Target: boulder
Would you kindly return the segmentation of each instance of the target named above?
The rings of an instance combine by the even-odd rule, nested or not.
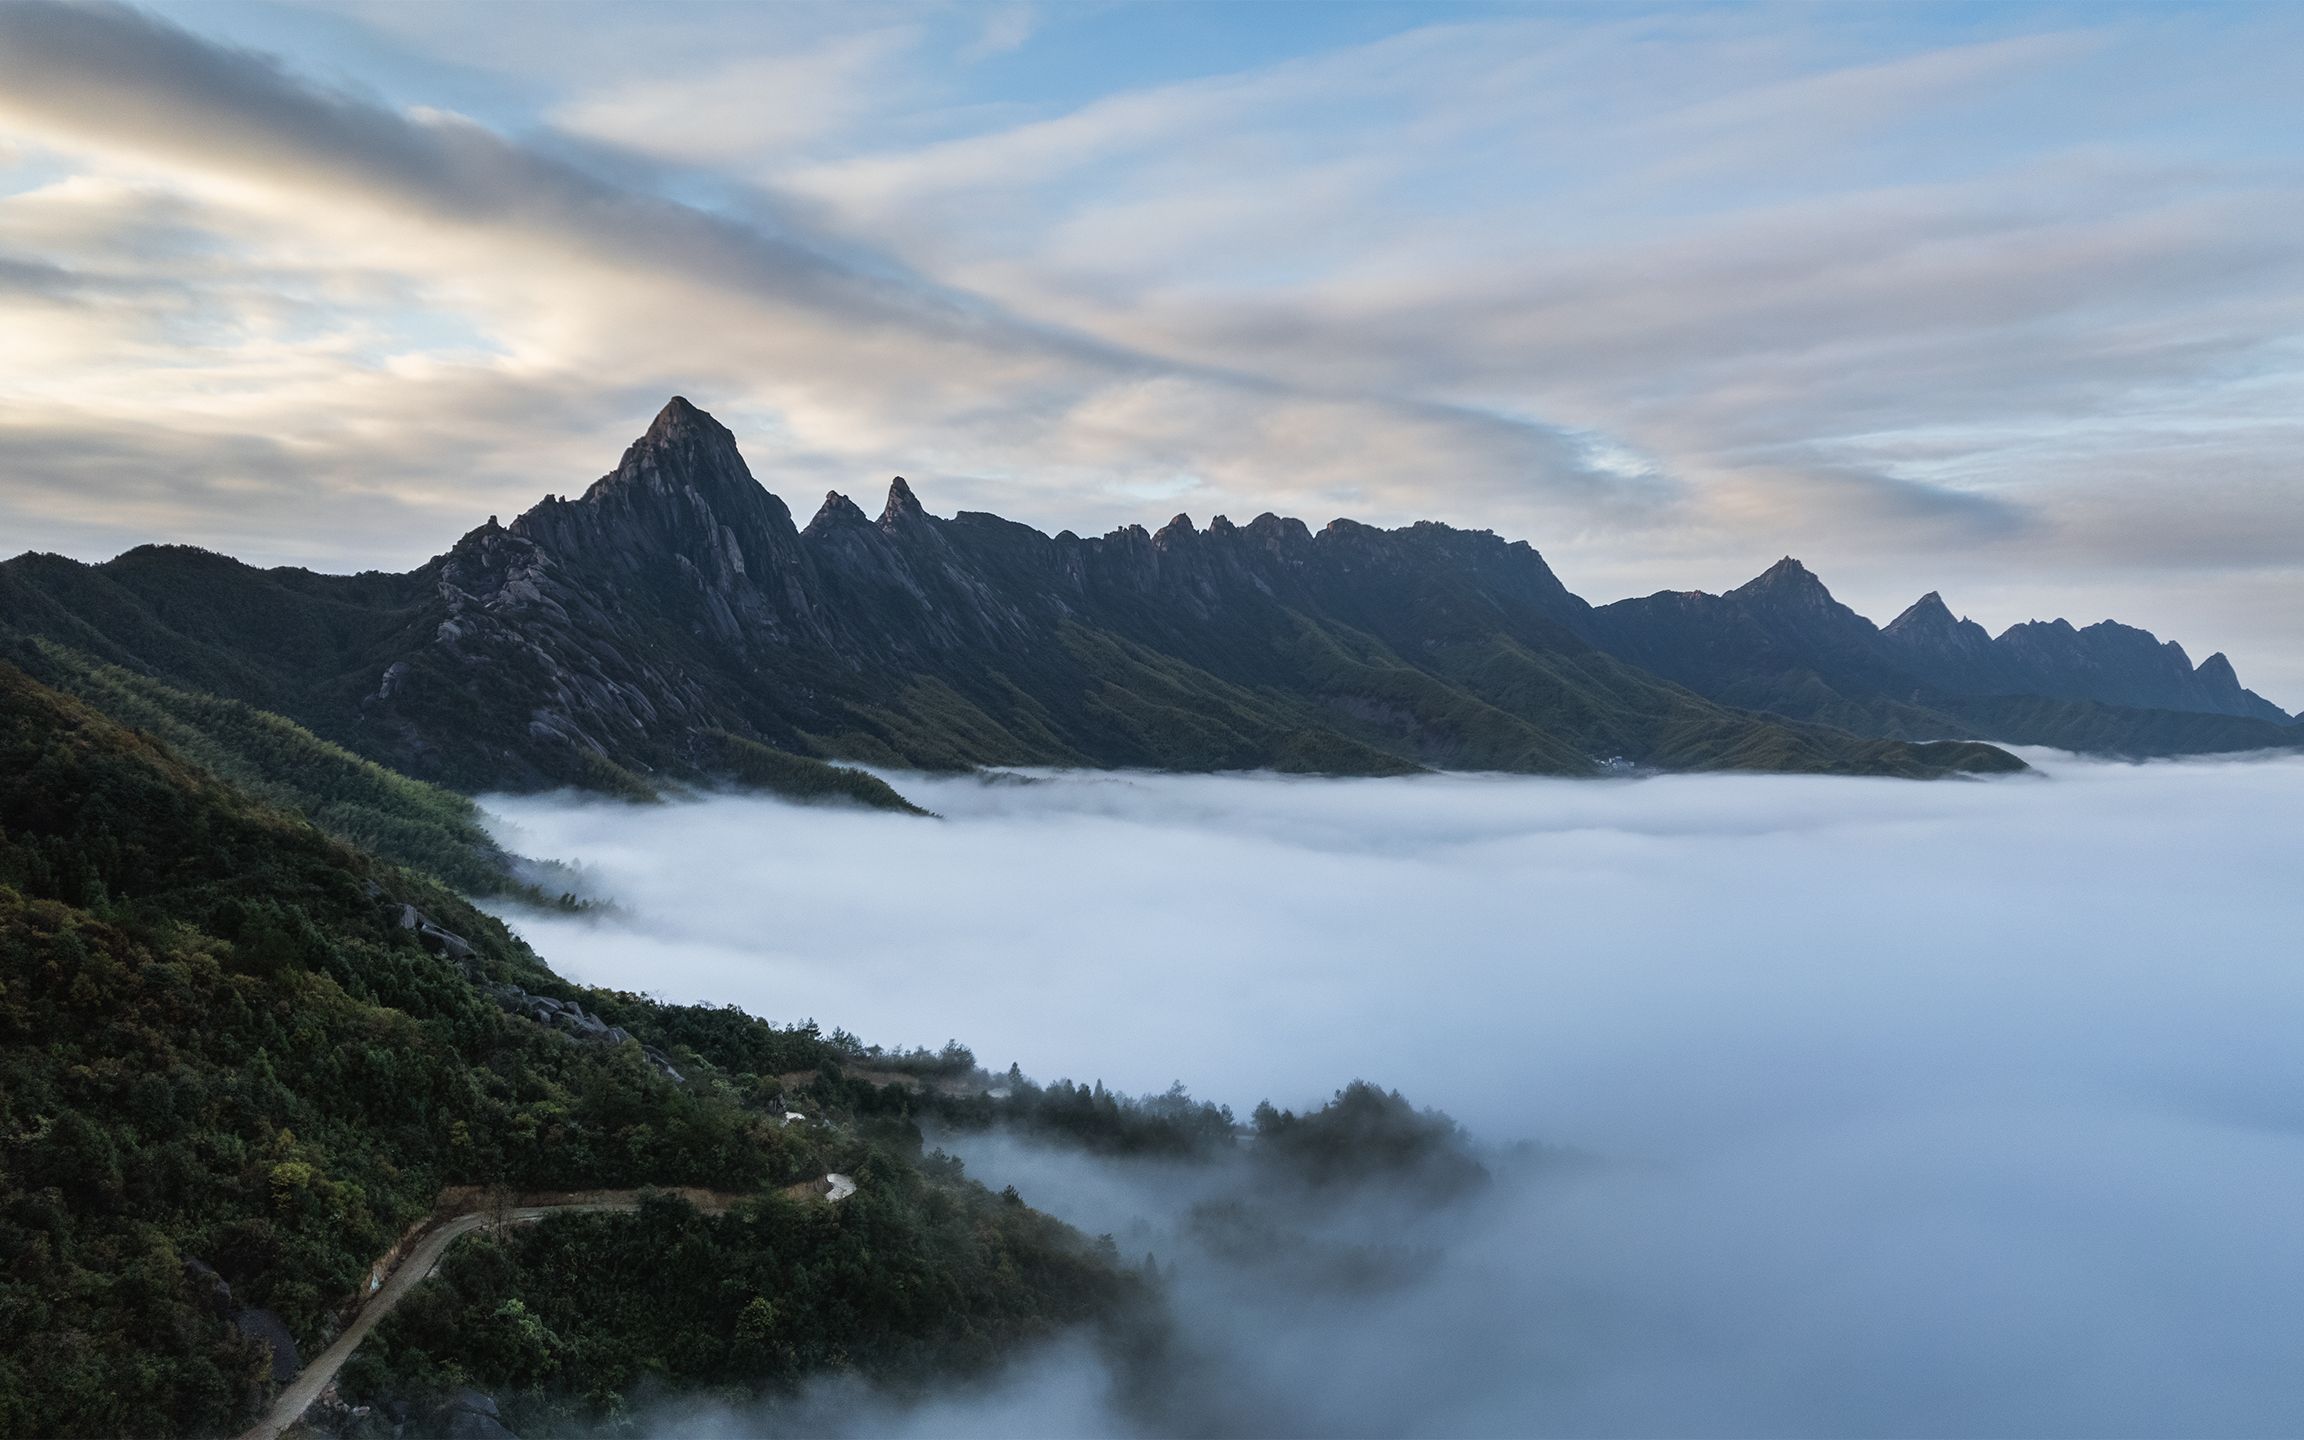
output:
[[[243,1308],[233,1314],[231,1323],[239,1334],[264,1346],[271,1356],[270,1378],[277,1383],[284,1383],[294,1378],[302,1368],[294,1338],[282,1319],[276,1313],[260,1308]]]

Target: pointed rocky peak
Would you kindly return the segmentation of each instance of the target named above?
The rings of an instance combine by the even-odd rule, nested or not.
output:
[[[651,423],[644,438],[661,442],[689,434],[705,434],[713,431],[728,434],[710,415],[694,405],[683,396],[675,395],[666,404]]]
[[[1213,517],[1207,528],[1207,533],[1213,536],[1228,536],[1236,532],[1237,527],[1224,515],[1220,514]]]
[[[1722,598],[1782,636],[1798,636],[1802,642],[1841,646],[1866,644],[1879,633],[1872,623],[1835,599],[1821,581],[1795,558],[1787,556],[1751,581],[1729,592]]]
[[[487,523],[474,527],[459,537],[451,550],[458,551],[490,544],[500,540],[510,532],[498,522],[497,517],[491,516]]]
[[[1199,533],[1189,515],[1185,513],[1178,513],[1152,537],[1157,544],[1172,544],[1195,536]]]
[[[1911,637],[1948,634],[1958,630],[1960,623],[1936,591],[1931,591],[1915,602],[1883,629],[1883,634],[1896,637]]]
[[[926,512],[903,477],[899,476],[892,480],[879,522],[884,527],[927,519]]]
[[[1917,675],[1956,690],[1997,686],[2005,677],[2005,659],[1996,651],[1989,633],[1973,620],[1956,617],[1933,590],[1879,632],[1881,642]]]
[[[2200,691],[2220,712],[2253,717],[2281,724],[2290,723],[2291,717],[2272,702],[2244,687],[2239,680],[2234,667],[2225,654],[2216,652],[2200,662],[2194,675]]]
[[[2029,620],[2010,625],[1995,637],[1995,643],[2004,646],[2035,646],[2069,640],[2080,633],[2067,619],[2060,617],[2052,621]]]
[[[1301,519],[1279,516],[1272,512],[1264,512],[1256,517],[1244,530],[1248,535],[1268,547],[1291,547],[1308,545],[1313,537],[1310,529]]]
[[[798,579],[809,563],[786,505],[752,477],[731,431],[682,397],[674,397],[625,451],[617,466],[572,503],[548,499],[516,519],[506,533],[532,543],[574,578],[612,576],[627,596],[647,595],[698,628],[736,645],[756,635],[814,633],[819,625]]]
[[[1786,556],[1747,583],[1729,592],[1733,595],[1749,598],[1803,595],[1830,597],[1827,589],[1817,577],[1795,558]]]
[[[803,531],[803,535],[816,536],[840,527],[869,526],[871,522],[855,503],[837,491],[828,491],[819,509]]]
[[[676,396],[661,409],[644,434],[627,448],[616,469],[589,488],[579,503],[598,507],[614,497],[651,493],[666,495],[688,492],[704,499],[715,511],[728,504],[740,512],[755,506],[764,493],[747,468],[731,431],[682,397]]]

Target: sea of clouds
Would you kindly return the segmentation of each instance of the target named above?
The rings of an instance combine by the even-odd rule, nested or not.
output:
[[[1345,1295],[1217,1261],[1184,1238],[1190,1209],[1227,1175],[1123,1165],[988,1136],[948,1140],[980,1178],[1161,1260],[1195,1361],[1193,1395],[1170,1397],[1158,1426],[1234,1434],[2266,1434],[2304,1431],[2304,966],[2304,760],[2107,765],[2034,754],[2039,774],[1981,783],[1694,775],[1598,782],[1455,776],[1359,781],[1095,774],[1016,781],[892,776],[937,821],[731,797],[653,807],[553,798],[491,799],[500,837],[519,852],[572,860],[618,908],[604,917],[513,916],[548,961],[576,979],[843,1027],[890,1046],[967,1041],[987,1065],[1153,1092],[1175,1080],[1243,1112],[1261,1098],[1300,1109],[1361,1076],[1451,1113],[1483,1142],[1571,1145],[1598,1164],[1497,1162],[1498,1182],[1466,1201],[1299,1216],[1336,1243],[1405,1244],[1421,1257],[1413,1281]],[[1033,1358],[999,1383],[907,1414],[850,1395],[832,1410],[860,1431],[1127,1434],[1145,1413],[1114,1405],[1100,1361],[1077,1347]]]

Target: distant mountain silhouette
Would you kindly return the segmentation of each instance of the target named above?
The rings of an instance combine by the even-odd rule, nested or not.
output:
[[[1973,621],[1957,618],[1933,591],[1882,629],[1835,600],[1816,576],[1788,557],[1751,582],[1718,596],[1697,592],[1665,592],[1597,608],[1585,634],[1604,649],[1723,703],[1836,725],[1859,733],[1909,737],[1958,735],[2130,755],[2202,753],[2304,745],[2304,730],[2275,704],[2243,688],[2221,652],[2194,666],[2180,646],[2110,620],[2079,629],[2062,620],[2014,625],[1996,638]]]
[[[1922,615],[1879,632],[1790,559],[1728,596],[1665,595],[1594,609],[1568,591],[1529,545],[1427,522],[1388,532],[1341,519],[1318,531],[1281,516],[1054,537],[985,513],[932,516],[898,478],[876,520],[841,494],[829,495],[805,527],[751,475],[727,429],[676,397],[612,470],[577,499],[548,498],[506,526],[489,521],[413,573],[342,576],[256,568],[191,547],[143,547],[99,566],[29,554],[0,565],[0,625],[100,660],[276,711],[389,766],[468,789],[581,784],[625,789],[759,768],[773,752],[918,767],[1031,764],[1391,774],[1430,766],[1581,775],[1618,761],[1663,768],[1914,775],[2020,768],[1981,738],[2050,739],[2098,727],[2109,749],[2221,749],[2304,739],[2215,657],[2178,683],[2164,646],[2137,653],[2127,630],[2060,649],[2060,637],[1982,642]],[[1990,703],[2051,701],[2062,719],[2000,725]]]

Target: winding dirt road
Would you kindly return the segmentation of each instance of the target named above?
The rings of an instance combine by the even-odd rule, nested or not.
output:
[[[620,1211],[636,1210],[644,1193],[678,1193],[706,1211],[724,1210],[739,1197],[694,1191],[596,1192],[533,1204],[492,1205],[443,1218],[422,1234],[335,1341],[283,1388],[268,1413],[239,1440],[276,1440],[314,1403],[374,1327],[422,1280],[431,1275],[450,1246],[463,1236],[481,1228],[533,1222],[553,1213]]]

